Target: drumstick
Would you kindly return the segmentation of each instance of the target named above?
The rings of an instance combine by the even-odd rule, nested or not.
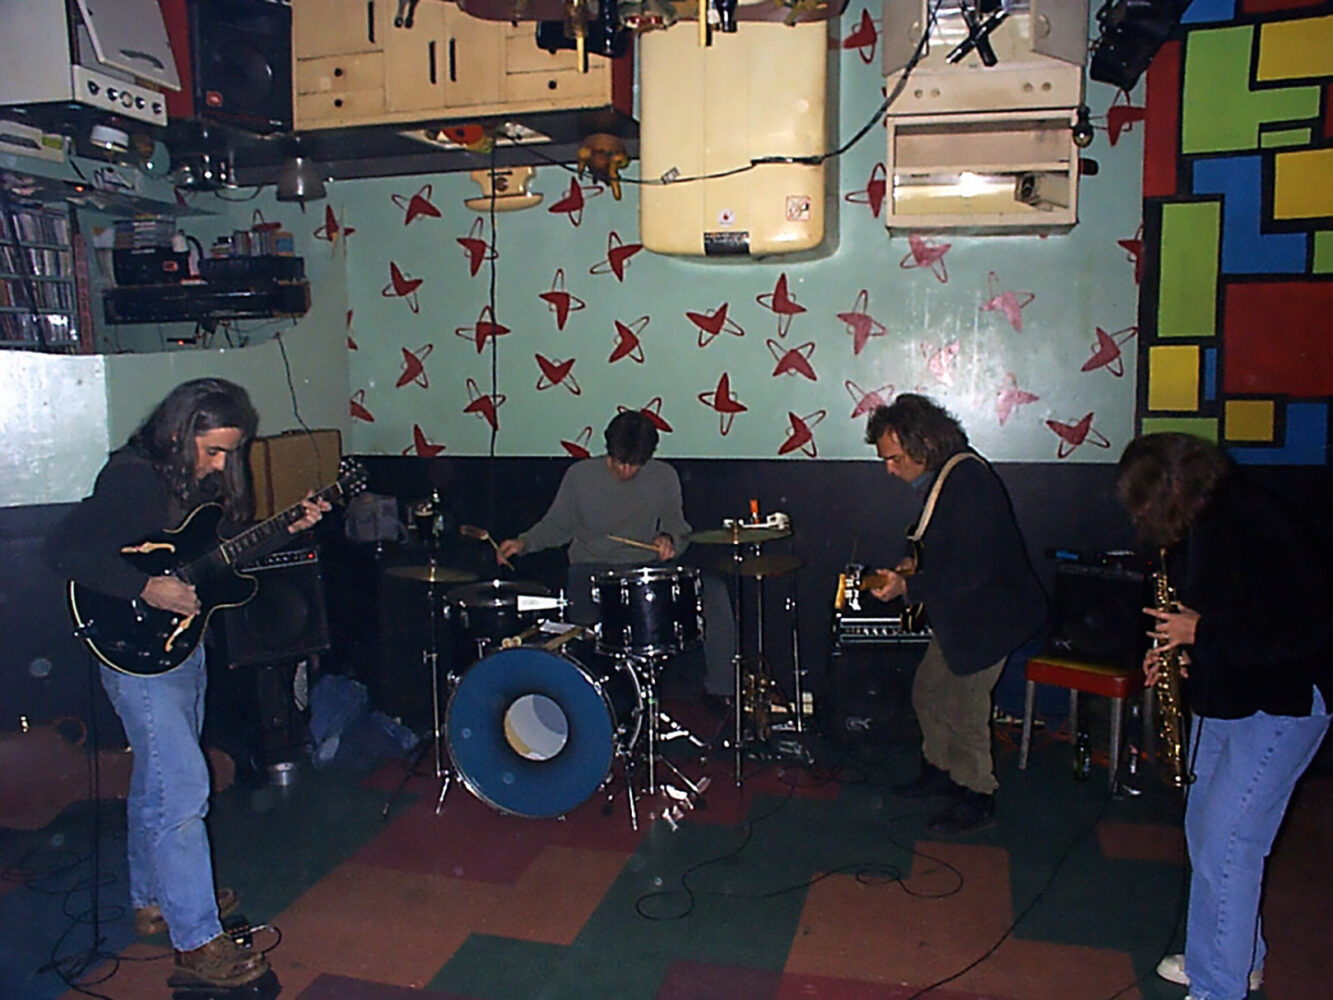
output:
[[[466,537],[489,542],[497,554],[500,552],[499,546],[486,529],[470,525],[463,524],[459,527],[460,534]],[[515,568],[511,562],[506,558],[501,558],[501,563],[511,569]]]
[[[608,534],[606,537],[614,541],[633,547],[656,552],[658,550],[655,544],[646,543],[632,539],[612,534]]]
[[[545,642],[542,646],[543,650],[552,651],[582,634],[584,630],[581,626],[573,626],[564,632]]]
[[[541,632],[541,625],[535,625],[527,628],[515,635],[503,638],[501,641],[501,649],[508,649],[520,646],[528,639]]]

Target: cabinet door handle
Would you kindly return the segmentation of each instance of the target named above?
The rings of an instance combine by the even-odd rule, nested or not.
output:
[[[449,41],[449,78],[451,82],[456,83],[458,79],[457,72],[456,39],[452,38]]]
[[[375,44],[375,0],[367,0],[367,37],[370,44]]]
[[[433,86],[437,84],[438,80],[437,75],[437,44],[435,40],[431,40],[428,45],[428,72],[430,84]]]

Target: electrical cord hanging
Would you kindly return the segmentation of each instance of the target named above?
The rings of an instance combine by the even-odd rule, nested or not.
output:
[[[927,48],[931,29],[937,22],[937,13],[944,0],[935,0],[927,12],[926,27],[911,56],[903,68],[893,88],[870,117],[849,140],[830,152],[803,156],[789,156],[771,155],[752,158],[748,163],[724,170],[685,177],[636,178],[623,175],[619,178],[622,183],[643,186],[670,186],[687,183],[721,179],[746,173],[761,165],[784,164],[819,166],[846,153],[861,141],[883,118],[889,109],[902,93],[910,76],[924,55]],[[576,176],[578,171],[567,164],[545,154],[533,145],[525,151]]]

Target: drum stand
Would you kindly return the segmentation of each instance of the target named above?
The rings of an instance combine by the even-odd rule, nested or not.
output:
[[[416,771],[426,753],[433,747],[434,753],[434,775],[440,786],[435,811],[436,815],[440,814],[454,775],[452,766],[446,764],[444,755],[443,724],[440,711],[441,699],[441,689],[439,665],[438,632],[434,586],[433,581],[428,588],[430,635],[430,647],[422,651],[422,661],[429,669],[431,684],[432,716],[432,736],[429,743],[424,741],[406,768],[403,776],[383,806],[381,812],[382,819],[387,819],[392,806]],[[452,677],[446,679],[447,685],[452,683]]]
[[[647,787],[644,794],[653,795],[661,794],[666,801],[664,809],[649,814],[651,818],[662,817],[674,831],[685,812],[693,809],[710,783],[708,777],[694,782],[660,753],[659,746],[675,739],[685,738],[700,749],[706,745],[661,708],[658,695],[658,658],[630,655],[623,657],[626,663],[639,679],[647,722],[645,759]],[[639,794],[635,786],[637,763],[632,747],[626,755],[625,768],[626,790],[632,828],[637,830],[637,799]],[[658,765],[670,770],[674,783],[658,782]]]

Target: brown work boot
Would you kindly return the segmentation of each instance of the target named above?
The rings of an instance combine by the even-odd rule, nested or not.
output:
[[[173,987],[199,985],[235,988],[255,980],[268,971],[269,965],[264,954],[240,946],[227,934],[223,932],[199,948],[186,952],[176,951],[175,956],[175,968],[167,984]]]
[[[135,932],[140,936],[150,936],[168,931],[159,905],[154,904],[136,909],[134,917]],[[230,887],[218,890],[216,897],[219,917],[225,917],[237,909],[239,902],[237,894]]]

